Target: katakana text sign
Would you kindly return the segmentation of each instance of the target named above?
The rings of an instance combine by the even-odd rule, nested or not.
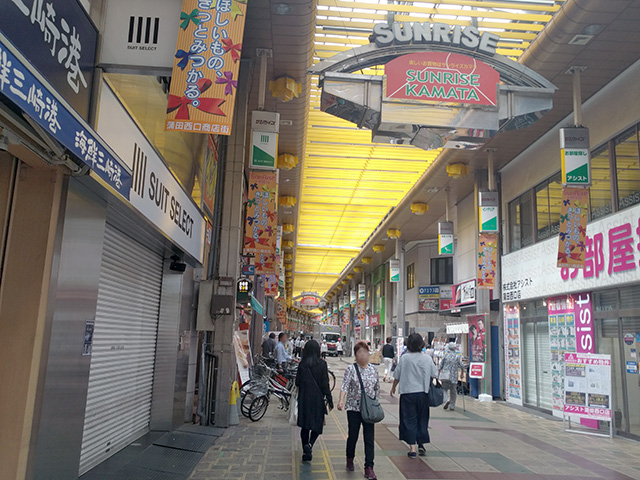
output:
[[[249,187],[245,229],[245,236],[244,249],[245,253],[252,253],[256,254],[255,265],[257,275],[275,275],[277,271],[277,257],[276,253],[277,241],[277,219],[276,204],[277,172],[265,172],[251,171],[249,178]]]
[[[559,241],[557,264],[557,268],[584,268],[585,264],[586,242],[586,232],[588,215],[589,195],[589,190],[584,188],[576,187],[577,188],[565,187],[563,191],[561,210]]]
[[[178,22],[179,31],[167,111],[166,130],[172,130],[199,133],[216,133],[229,136],[232,124],[242,45],[246,10],[246,0],[183,0],[183,6]]]

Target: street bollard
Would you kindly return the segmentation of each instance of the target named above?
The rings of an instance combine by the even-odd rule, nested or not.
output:
[[[229,413],[229,425],[238,425],[239,423],[238,405],[237,401],[240,397],[238,381],[234,381],[231,387],[230,395],[230,399],[229,406],[230,404]]]

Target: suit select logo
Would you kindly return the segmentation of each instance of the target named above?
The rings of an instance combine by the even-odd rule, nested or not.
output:
[[[154,51],[157,49],[160,23],[160,17],[155,17],[130,16],[129,20],[128,43],[127,47],[129,50],[148,51]]]

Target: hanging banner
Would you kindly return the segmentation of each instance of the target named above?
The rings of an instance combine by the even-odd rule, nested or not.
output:
[[[499,231],[498,212],[499,198],[497,192],[479,192],[479,233],[495,233]]]
[[[590,169],[590,149],[589,132],[588,128],[582,127],[574,127],[572,128],[560,128],[560,135],[561,161],[562,183],[567,186],[591,186]]]
[[[426,286],[424,287],[419,287],[418,294],[418,304],[419,306],[418,311],[423,312],[438,312],[440,309],[440,286]]]
[[[229,135],[232,125],[245,21],[247,6],[246,1],[240,0],[213,1],[209,0],[183,0],[182,10],[178,19],[178,37],[167,111],[166,130]]]
[[[350,291],[350,305],[355,307],[358,296],[358,292],[354,289]]]
[[[249,371],[251,364],[252,357],[251,355],[249,339],[249,329],[244,330],[235,331],[233,335],[233,344],[236,360],[239,375],[242,385],[250,380]]]
[[[350,310],[349,308],[345,308],[343,312],[343,325],[349,325],[350,321]]]
[[[506,401],[522,406],[522,383],[520,344],[520,314],[518,305],[504,305],[504,312],[505,357],[505,367],[506,385],[505,389],[506,395]]]
[[[453,222],[440,222],[438,225],[438,255],[453,255],[454,251],[454,239]]]
[[[359,284],[358,287],[358,299],[361,300],[366,300],[366,285],[364,284]]]
[[[398,283],[400,280],[400,260],[394,259],[393,259],[389,261],[389,265],[390,281],[392,283]]]
[[[277,172],[265,172],[251,171],[249,177],[249,188],[246,217],[244,249],[245,253],[252,253],[256,255],[255,263],[257,275],[275,275],[277,262],[276,254],[277,240],[277,221],[276,202]]]
[[[356,311],[356,325],[364,326],[365,324],[365,300],[363,299],[359,299],[357,300]]]
[[[498,234],[492,233],[479,233],[478,248],[477,281],[477,289],[487,289],[491,290],[495,288],[498,245]]]
[[[575,188],[565,187],[563,191],[561,210],[560,223],[559,243],[557,261],[557,268],[577,268],[582,269],[585,267],[586,233],[588,216],[589,194],[589,190],[585,188]]]
[[[467,318],[469,326],[470,358],[470,362],[481,363],[485,363],[486,343],[485,315],[479,315],[475,316],[468,316]]]
[[[286,323],[287,316],[286,315],[286,302],[284,298],[280,297],[276,299],[276,317],[277,319],[283,327]]]
[[[585,419],[608,421],[612,421],[611,408],[611,356],[581,353],[565,353],[565,381],[564,386],[565,394],[564,411],[565,415],[575,416]]]
[[[278,276],[274,274],[272,275],[265,275],[265,296],[276,297],[278,294]]]
[[[564,391],[565,353],[571,353],[576,352],[576,331],[574,311],[574,303],[571,296],[550,297],[547,302],[548,306],[549,336],[549,342],[551,358],[552,393],[552,402],[554,411],[564,412]]]
[[[203,166],[202,206],[204,211],[208,213],[211,218],[213,219],[215,202],[215,194],[217,182],[218,164],[218,154],[217,143],[214,136],[208,135]]]

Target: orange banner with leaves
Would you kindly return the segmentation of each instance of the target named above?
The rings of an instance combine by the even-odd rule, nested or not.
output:
[[[230,134],[233,117],[245,22],[247,0],[184,0],[178,23],[179,31],[171,82],[165,129],[169,131],[182,131],[198,133],[216,133],[224,135]]]
[[[477,289],[495,289],[496,272],[498,245],[498,234],[490,233],[479,233],[478,254],[477,285]]]
[[[560,221],[560,226],[557,268],[585,268],[586,243],[586,232],[588,216],[589,194],[589,189],[577,187],[563,187]]]
[[[277,242],[277,213],[276,208],[277,172],[251,171],[249,177],[249,188],[246,215],[244,251],[249,254],[255,254],[255,274],[260,275],[276,275],[278,265],[276,252]]]

